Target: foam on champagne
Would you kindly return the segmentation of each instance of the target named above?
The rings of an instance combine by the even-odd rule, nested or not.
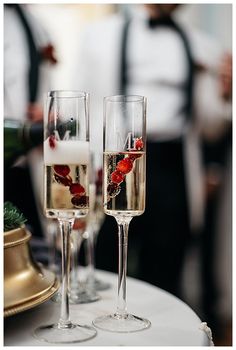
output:
[[[44,165],[61,164],[89,164],[89,141],[69,140],[66,141],[62,140],[56,140],[55,147],[51,148],[49,144],[49,138],[44,141]]]

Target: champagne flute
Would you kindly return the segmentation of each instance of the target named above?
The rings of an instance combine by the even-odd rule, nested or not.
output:
[[[73,254],[74,259],[72,259],[73,264],[74,268],[72,269],[71,276],[71,280],[70,299],[71,303],[80,303],[91,302],[99,300],[100,298],[97,294],[97,288],[95,277],[95,232],[97,233],[99,229],[100,225],[99,224],[102,209],[102,216],[105,216],[102,204],[102,199],[100,204],[100,200],[102,185],[101,179],[99,179],[100,183],[98,187],[97,179],[97,175],[95,169],[95,154],[91,154],[90,161],[90,191],[89,195],[90,201],[90,205],[89,212],[85,219],[81,220],[77,220],[80,228],[80,236],[83,241],[84,245],[86,272],[86,277],[83,284],[83,288],[81,287],[82,283],[79,281],[76,267],[78,267],[79,260],[78,259],[78,253],[74,249],[75,254]],[[75,244],[75,248],[79,246],[79,244]],[[101,210],[97,210],[101,207]]]
[[[101,298],[98,296],[94,287],[93,270],[93,249],[89,248],[90,253],[87,261],[89,272],[90,280],[89,278],[89,283],[79,280],[79,258],[80,250],[82,242],[84,242],[87,251],[87,246],[90,245],[92,231],[91,233],[89,222],[90,210],[88,214],[84,219],[80,219],[76,221],[77,228],[74,227],[72,237],[73,237],[72,252],[72,264],[70,284],[70,303],[73,304],[88,303],[96,301]],[[91,184],[90,187],[90,191],[89,195],[90,201],[90,209],[91,207]]]
[[[53,272],[60,278],[60,267],[57,262],[57,244],[56,246],[57,238],[58,233],[59,235],[58,228],[58,224],[57,220],[55,220],[47,219],[46,225],[47,231],[47,237],[46,237],[48,244],[48,268]]]
[[[52,91],[48,93],[45,105],[44,122],[44,166],[45,172],[44,183],[45,187],[44,200],[44,208],[47,218],[58,219],[61,235],[62,271],[61,308],[59,321],[53,324],[43,325],[36,329],[34,334],[39,339],[51,343],[61,344],[70,343],[76,343],[93,338],[97,333],[94,327],[72,323],[70,319],[69,308],[68,289],[70,265],[70,235],[75,218],[83,217],[87,215],[89,208],[89,182],[88,165],[89,161],[88,94],[84,92],[72,91]]]
[[[93,322],[95,326],[101,329],[114,332],[134,332],[148,328],[151,324],[149,320],[127,313],[126,291],[127,250],[129,223],[133,217],[143,214],[145,205],[146,141],[146,98],[142,96],[111,96],[104,99],[104,141],[103,164],[104,173],[103,178],[103,200],[105,213],[112,216],[116,219],[118,226],[119,251],[118,292],[117,308],[114,314],[107,315],[96,318]]]
[[[102,173],[103,175],[102,166],[102,154],[98,154],[97,152],[94,152],[91,157],[90,188],[90,208],[88,216],[86,217],[88,230],[88,236],[85,242],[85,253],[88,269],[87,285],[94,291],[102,291],[110,288],[111,286],[108,282],[104,282],[96,277],[96,267],[95,263],[96,261],[95,256],[97,237],[102,224],[105,218],[102,199]]]

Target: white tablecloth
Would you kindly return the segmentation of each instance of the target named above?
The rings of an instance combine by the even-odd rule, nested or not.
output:
[[[201,329],[202,323],[199,318],[190,307],[180,300],[168,293],[151,285],[132,278],[127,278],[127,295],[128,311],[133,314],[139,316],[149,319],[152,324],[150,328],[139,332],[131,333],[115,333],[103,331],[99,329],[96,337],[80,344],[84,346],[174,346],[205,346],[210,345],[210,341],[205,331]],[[4,332],[4,346],[50,346],[50,344],[39,341],[33,337],[33,330],[40,325],[52,323],[58,320],[60,312],[60,305],[50,300],[32,309],[9,318],[5,319]],[[101,297],[99,301],[87,304],[70,305],[71,320],[83,324],[91,324],[93,319],[104,314],[109,314],[115,311],[117,291],[117,275],[106,272],[100,271],[96,275],[103,280],[111,283],[111,289],[99,293]],[[69,346],[78,346],[77,343]]]

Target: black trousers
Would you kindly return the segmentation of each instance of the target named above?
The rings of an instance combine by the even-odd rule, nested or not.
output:
[[[174,142],[147,143],[146,209],[144,214],[133,218],[130,224],[129,239],[128,264],[128,275],[147,281],[176,295],[181,297],[181,275],[183,268],[184,259],[189,237],[190,237],[188,208],[187,201],[183,159],[183,145],[181,141],[172,141]],[[107,216],[98,237],[97,252],[97,265],[99,268],[111,271],[117,271],[118,261],[118,240],[116,220],[112,217]]]

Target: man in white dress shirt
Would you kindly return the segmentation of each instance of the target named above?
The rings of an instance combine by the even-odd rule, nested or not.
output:
[[[121,14],[117,14],[103,21],[90,26],[85,33],[81,46],[77,68],[76,87],[91,92],[91,144],[93,151],[102,152],[102,135],[103,97],[108,95],[127,94],[143,95],[147,97],[147,200],[145,213],[131,221],[129,239],[129,253],[130,265],[128,270],[130,274],[154,284],[181,297],[181,276],[186,249],[191,230],[200,230],[204,223],[205,188],[202,165],[200,135],[215,141],[225,134],[231,122],[231,81],[230,73],[219,74],[219,65],[223,58],[228,68],[230,61],[229,57],[224,58],[224,51],[213,41],[208,39],[205,35],[189,26],[183,27],[174,18],[174,11],[176,4],[151,4],[136,7],[127,18]],[[113,218],[107,217],[98,238],[98,267],[117,271],[115,250],[116,224]]]
[[[4,5],[4,117],[21,121],[29,120],[37,122],[43,119],[43,94],[49,90],[50,83],[49,74],[52,64],[56,63],[56,59],[48,35],[29,10],[27,5],[14,4]],[[22,157],[10,169],[4,169],[4,200],[10,200],[23,212],[32,228],[32,233],[37,236],[42,236],[41,221],[38,216],[41,211],[41,203],[43,175],[42,148],[35,149],[26,157]]]

